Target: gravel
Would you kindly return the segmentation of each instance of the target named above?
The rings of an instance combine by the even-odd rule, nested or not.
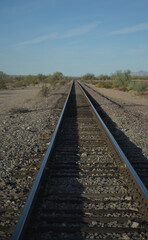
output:
[[[12,89],[0,91],[1,105],[0,119],[1,143],[1,151],[0,155],[1,161],[1,214],[1,239],[5,239],[10,236],[13,232],[18,219],[29,193],[49,144],[50,143],[50,139],[54,130],[67,94],[71,84],[68,85],[51,89],[48,97],[41,97],[39,93],[40,93],[41,86],[37,87],[30,87],[23,89]]]
[[[84,86],[89,94],[93,95],[93,97],[98,104],[99,108],[99,113],[123,151],[127,157],[131,162],[142,161],[148,161],[148,129],[147,125],[148,113],[148,95],[137,95],[132,92],[124,92],[117,90],[112,89],[98,88],[91,84],[85,84]]]
[[[91,84],[85,84],[86,89],[93,97],[103,110],[111,119],[115,124],[117,129],[121,131],[131,142],[132,144],[132,148],[135,144],[135,147],[139,148],[139,153],[141,150],[141,155],[143,155],[143,158],[148,158],[148,146],[147,142],[148,138],[148,130],[147,126],[148,112],[148,95],[140,96],[141,95],[136,95],[132,92],[124,92],[117,90],[112,89],[98,88]]]
[[[50,141],[53,132],[62,108],[58,105],[64,97],[70,86],[70,85],[67,86],[59,87],[50,90],[49,97],[45,98],[39,96],[40,86],[31,88],[4,90],[0,91],[1,109],[0,116],[1,146],[1,151],[0,155],[1,161],[1,213],[1,239],[5,239],[12,234],[35,178]],[[109,116],[116,125],[116,127],[140,149],[141,153],[144,158],[148,158],[147,143],[148,133],[147,129],[148,105],[148,100],[128,93],[121,92],[117,90],[107,89],[98,89],[92,85],[88,85],[87,90],[90,92],[101,107]],[[121,239],[136,239],[136,237],[132,234],[123,234],[122,237],[115,234],[114,238]],[[102,234],[102,238],[111,237],[111,234]],[[89,157],[84,151],[81,155],[84,158]],[[133,228],[137,227],[137,222],[131,223]],[[102,157],[98,158],[95,162],[100,162]],[[108,206],[101,206],[103,208]],[[142,237],[146,240],[145,236]]]

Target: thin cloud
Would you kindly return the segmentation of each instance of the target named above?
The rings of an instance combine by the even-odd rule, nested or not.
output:
[[[58,33],[56,32],[52,33],[47,35],[41,36],[31,40],[22,42],[18,44],[19,46],[30,45],[32,44],[44,42],[45,40],[54,39],[58,36]]]
[[[145,23],[141,24],[140,24],[126,28],[124,28],[120,30],[114,31],[109,33],[109,35],[118,35],[131,33],[145,30],[148,30],[148,22]]]
[[[62,35],[61,38],[69,38],[77,36],[83,35],[91,31],[97,27],[100,23],[101,22],[93,22],[93,23],[79,27],[79,28],[72,29],[67,32],[67,33]]]
[[[93,23],[79,27],[79,28],[72,29],[67,32],[68,33],[62,34],[60,35],[59,33],[55,32],[47,35],[41,36],[31,40],[22,42],[18,44],[17,45],[17,46],[21,46],[30,45],[43,42],[47,40],[59,39],[63,39],[70,38],[83,35],[86,34],[96,28],[100,23],[101,22],[93,22]]]

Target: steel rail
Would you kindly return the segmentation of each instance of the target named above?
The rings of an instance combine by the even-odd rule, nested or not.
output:
[[[27,221],[31,213],[32,208],[34,203],[35,198],[36,199],[40,184],[41,180],[43,176],[46,165],[49,158],[52,153],[52,152],[55,142],[63,117],[71,92],[74,82],[72,84],[66,100],[62,111],[58,122],[56,128],[54,132],[49,146],[46,153],[39,171],[37,175],[34,183],[31,190],[28,198],[22,212],[11,239],[13,240],[17,240],[21,239],[25,229]]]
[[[103,126],[111,141],[113,145],[123,160],[125,164],[125,168],[126,166],[130,171],[133,177],[140,188],[142,193],[143,193],[143,195],[147,200],[148,201],[148,191],[147,189],[141,180],[136,172],[127,158],[120,147],[115,139],[109,130],[106,125],[103,121],[93,105],[89,98],[85,92],[85,91],[81,84],[78,82],[79,85],[88,102],[89,102],[94,112],[99,120]],[[147,201],[147,203],[148,206],[148,202]]]

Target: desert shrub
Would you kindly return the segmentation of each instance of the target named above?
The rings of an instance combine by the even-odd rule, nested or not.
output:
[[[36,80],[39,82],[45,82],[46,76],[42,74],[38,74],[36,77]]]
[[[60,72],[55,72],[54,74],[50,75],[47,76],[44,81],[47,83],[48,83],[53,87],[55,87],[57,83],[62,84],[60,85],[64,84],[66,77],[64,77],[64,75]]]
[[[52,78],[51,76],[53,75],[48,75],[46,76],[45,77],[45,78],[43,82],[46,83],[50,83],[48,82],[53,79]]]
[[[91,80],[95,79],[95,75],[90,73],[88,73],[84,75],[80,78],[83,80]]]
[[[31,85],[35,85],[39,83],[39,81],[37,77],[32,75],[27,75],[24,80],[24,81],[26,85],[27,86],[33,84]]]
[[[111,78],[107,75],[101,74],[96,78],[99,80],[109,80]]]
[[[130,82],[127,87],[128,90],[133,90],[139,92],[144,91],[148,86],[148,84],[144,82]]]
[[[53,87],[55,87],[58,82],[58,81],[52,79],[47,82]]]
[[[22,78],[20,79],[18,79],[14,82],[13,87],[17,87],[15,88],[19,87],[17,88],[22,87],[26,87],[27,86],[27,82],[24,82],[26,81]]]
[[[25,87],[31,85],[35,85],[41,82],[46,82],[46,78],[47,78],[45,75],[39,74],[36,76],[32,75],[22,76],[18,76],[13,78],[13,87]]]
[[[64,85],[71,81],[71,79],[69,77],[65,76],[63,78],[59,83],[60,85]],[[72,80],[74,80],[73,78]]]
[[[52,75],[52,79],[56,81],[62,80],[64,76],[63,75],[61,72],[56,72]]]
[[[99,82],[96,80],[85,80],[84,82],[90,84],[95,85]],[[83,81],[83,80],[82,79],[82,81]]]
[[[0,78],[0,89],[6,89],[7,88],[5,80]]]
[[[67,79],[64,79],[59,82],[59,83],[61,86],[66,84],[67,83]]]
[[[103,88],[112,88],[112,82],[107,82],[101,81],[97,83],[96,86],[96,87]]]
[[[48,97],[49,93],[49,88],[45,85],[43,85],[41,91],[40,89],[41,96],[46,97]]]
[[[0,72],[0,89],[6,89],[7,87],[7,83],[9,79],[9,76],[1,71]]]
[[[130,71],[128,70],[123,72],[121,71],[117,71],[113,74],[111,75],[111,79],[113,83],[113,87],[118,88],[121,90],[126,90],[128,85],[129,84],[131,80]]]

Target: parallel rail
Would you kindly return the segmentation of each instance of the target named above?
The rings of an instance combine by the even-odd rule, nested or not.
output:
[[[112,120],[104,111],[99,102],[95,100],[95,99],[97,95],[101,98],[99,99],[106,98],[107,100],[112,102],[112,100],[107,98],[99,92],[99,91],[84,83],[83,82],[82,87],[84,86],[84,87],[86,94],[91,101],[91,102],[99,114],[101,118],[108,128],[111,133],[114,137],[130,163],[138,175],[142,182],[145,186],[148,191],[148,160],[139,147],[127,137],[127,135],[120,130]],[[113,101],[113,103],[118,105],[119,107],[123,107],[119,104]],[[130,112],[129,114],[129,119],[130,117]]]
[[[91,106],[93,110],[106,132],[111,142],[118,153],[123,164],[121,164],[122,172],[124,166],[127,175],[131,180],[130,184],[134,189],[135,194],[136,198],[139,198],[139,202],[141,199],[145,199],[146,200],[142,202],[143,206],[142,207],[144,211],[143,213],[146,214],[145,209],[148,209],[148,191],[147,189],[136,172],[127,158],[120,147],[115,139],[109,130],[106,125],[101,118],[91,102],[86,93],[84,88],[82,87],[80,83],[79,84],[79,85],[81,89],[87,100]],[[145,215],[145,217],[148,221],[148,215]]]
[[[47,163],[48,160],[52,154],[52,149],[53,151],[54,146],[58,133],[62,120],[67,104],[72,88],[74,83],[73,82],[69,92],[66,100],[62,111],[58,122],[55,130],[52,137],[51,141],[44,158],[39,171],[36,178],[30,193],[28,198],[24,207],[21,215],[17,225],[14,233],[12,237],[13,240],[16,240],[21,239],[25,230],[26,225],[29,217],[30,215],[35,202],[42,179]]]
[[[37,234],[35,228],[33,218],[37,217],[38,221],[43,218],[43,225],[39,231],[38,239],[42,239],[41,236],[47,233],[47,239],[90,239],[94,236],[101,237],[100,233],[109,234],[122,234],[131,232],[141,232],[146,235],[148,233],[146,230],[147,224],[142,225],[143,221],[148,221],[148,192],[115,140],[98,114],[82,88],[73,83],[66,101],[49,147],[46,154],[38,174],[12,238],[13,240],[22,239],[30,239]],[[129,217],[131,225],[129,228],[116,223],[117,227],[102,227],[102,223],[106,224],[113,221],[126,222],[128,214],[133,217]],[[112,179],[115,183],[118,178],[119,182],[116,188],[119,188],[116,195],[110,192],[111,186],[109,188],[105,180]],[[40,217],[36,212],[40,212],[38,208],[38,202],[44,203],[41,194],[48,197],[44,200],[52,204],[49,210],[46,203],[43,208],[43,212]],[[106,209],[107,201],[111,205],[111,202],[120,202],[118,209]],[[107,153],[109,159],[113,156],[115,162],[103,160],[103,155],[98,158],[96,154],[100,155],[103,150],[105,157]],[[127,206],[127,212],[125,215],[125,210],[119,208],[127,202],[132,205],[130,209]],[[104,205],[103,209],[97,208],[93,210],[91,206],[96,205],[96,201]],[[91,188],[98,187],[99,183],[102,189],[100,193],[92,192]],[[121,170],[128,178],[128,186],[124,186],[124,182]],[[135,228],[133,219],[138,215],[137,226],[137,231]],[[49,194],[43,184],[47,185],[47,181],[49,181]],[[88,201],[91,209],[85,209],[85,205]],[[139,210],[135,212],[131,210],[133,205],[136,210],[137,206]],[[46,206],[48,211],[50,217],[46,217]],[[77,207],[70,210],[68,206],[73,206]],[[123,189],[120,193],[120,184]],[[100,136],[95,133],[100,131]],[[67,209],[64,207],[67,201]],[[126,196],[121,196],[123,192]],[[58,203],[61,204],[59,210]],[[71,189],[70,187],[70,181],[72,184]],[[99,178],[101,183],[97,182]],[[92,181],[93,177],[96,182]],[[65,123],[65,119],[69,120]],[[115,191],[114,183],[113,191]],[[55,181],[55,186],[52,182]],[[62,185],[62,180],[65,185]],[[135,201],[133,204],[133,197]],[[55,207],[53,204],[55,201]]]

